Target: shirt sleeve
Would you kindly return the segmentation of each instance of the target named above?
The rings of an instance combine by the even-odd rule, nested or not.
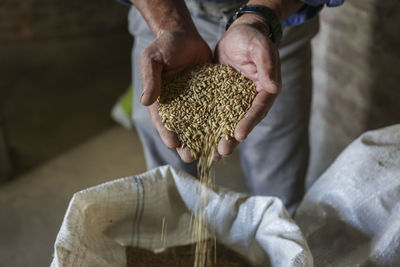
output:
[[[343,4],[344,0],[301,0],[304,4],[302,8],[288,18],[284,21],[283,20],[282,26],[285,27],[300,25],[301,24],[312,18],[320,12],[325,5],[329,7],[334,7],[339,6]]]

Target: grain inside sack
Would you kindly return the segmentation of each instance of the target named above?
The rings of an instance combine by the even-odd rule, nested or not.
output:
[[[166,128],[176,133],[181,145],[190,149],[193,155],[198,161],[198,174],[200,181],[205,187],[213,188],[213,174],[212,165],[214,153],[220,139],[233,137],[235,128],[238,122],[249,109],[256,94],[255,86],[253,82],[249,80],[229,66],[217,64],[206,64],[196,66],[185,71],[172,80],[163,85],[159,99],[159,113]],[[205,218],[205,211],[202,207],[206,206],[208,199],[207,192],[203,189],[196,214],[192,215],[191,229],[196,243],[194,255],[194,267],[215,266],[226,266],[217,264],[216,245],[215,235],[210,235]]]
[[[135,247],[126,247],[127,267],[192,267],[195,255],[195,250],[192,244],[165,249],[166,250],[158,253],[154,253],[151,251]],[[247,262],[244,258],[233,251],[218,243],[217,242],[216,249],[217,252],[216,257],[216,263],[213,267],[245,267],[249,266]]]

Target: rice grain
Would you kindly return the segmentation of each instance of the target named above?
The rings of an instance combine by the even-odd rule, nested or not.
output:
[[[234,137],[234,130],[238,122],[249,109],[256,94],[255,86],[253,82],[249,80],[229,66],[217,64],[206,64],[196,66],[181,73],[178,77],[163,85],[160,97],[158,98],[160,118],[167,129],[176,133],[182,147],[188,147],[193,155],[198,161],[198,174],[200,181],[205,187],[212,188],[213,184],[213,175],[212,162],[217,145],[221,138],[227,139]],[[194,267],[212,266],[211,248],[215,242],[215,234],[210,236],[207,224],[205,207],[207,206],[208,200],[207,190],[201,188],[199,193],[201,197],[191,226],[196,243]]]

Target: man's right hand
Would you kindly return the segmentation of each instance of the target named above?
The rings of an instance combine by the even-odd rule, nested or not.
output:
[[[187,68],[198,64],[211,62],[211,50],[198,33],[188,33],[184,31],[178,31],[168,30],[160,33],[156,39],[142,52],[139,63],[141,71],[143,92],[140,101],[143,105],[148,106],[148,110],[153,123],[163,141],[169,149],[176,149],[181,158],[185,162],[190,162],[194,160],[188,147],[182,148],[175,133],[167,130],[162,122],[158,112],[158,104],[156,100],[161,93],[161,87],[162,81],[168,81]]]

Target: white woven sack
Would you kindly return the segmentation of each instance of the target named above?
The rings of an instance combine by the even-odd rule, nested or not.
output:
[[[396,267],[400,265],[400,124],[382,129],[365,133],[350,145],[308,191],[297,212],[296,220],[306,237],[314,258],[315,266],[327,267],[362,266]]]
[[[188,244],[193,242],[189,227],[190,213],[195,211],[201,185],[196,179],[181,171],[168,166],[164,166],[139,175],[113,181],[76,193],[71,201],[55,243],[54,258],[51,267],[66,266],[108,266],[126,266],[125,246],[134,246],[154,250],[162,248]],[[216,233],[217,240],[246,258],[255,266],[312,266],[312,257],[298,226],[292,221],[279,199],[271,197],[254,197],[218,189],[213,191],[208,189],[210,203],[206,207],[209,228]],[[161,240],[162,220],[164,215],[167,222],[166,244]]]

